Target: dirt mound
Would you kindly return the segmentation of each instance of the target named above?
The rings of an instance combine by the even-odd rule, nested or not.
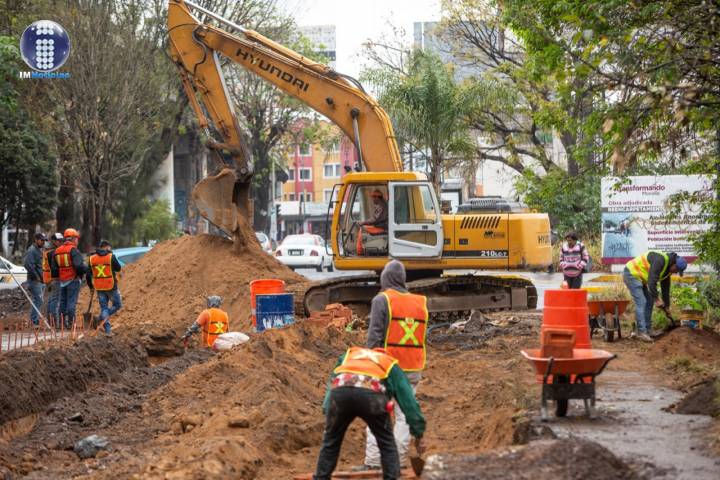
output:
[[[165,332],[170,329],[182,333],[205,307],[205,300],[208,295],[219,295],[223,297],[223,308],[230,314],[231,330],[247,330],[250,326],[250,301],[249,284],[252,280],[266,278],[277,278],[285,281],[290,290],[303,284],[306,280],[265,253],[254,243],[241,252],[235,252],[232,242],[216,236],[206,235],[192,236],[188,235],[158,244],[137,262],[129,265],[123,273],[120,285],[124,307],[114,318],[113,326],[121,333]]]
[[[695,388],[678,403],[675,408],[675,413],[686,414],[694,414],[716,416],[720,416],[720,378],[707,380]]]
[[[108,382],[116,380],[122,372],[128,368],[147,365],[147,356],[144,349],[138,344],[104,338],[95,338],[80,342],[71,346],[60,345],[44,350],[17,350],[4,354],[0,362],[0,424],[34,413],[42,411],[47,405],[61,398],[86,389],[93,383],[99,381]]]
[[[480,478],[488,480],[553,480],[557,479],[610,480],[634,479],[638,476],[622,461],[605,448],[597,443],[577,438],[538,441],[518,449],[491,452],[475,456],[433,456],[426,466],[423,478],[430,480],[468,480]]]
[[[287,472],[293,456],[320,443],[324,422],[320,407],[328,375],[338,357],[350,343],[360,343],[365,337],[306,322],[285,328],[252,335],[251,341],[241,347],[220,354],[180,375],[172,382],[155,392],[143,409],[157,413],[159,423],[166,432],[151,440],[138,452],[111,467],[112,475],[121,477],[194,479],[199,478],[288,478]],[[311,465],[315,459],[314,452],[303,459]],[[360,452],[359,437],[355,434],[356,450]],[[348,443],[352,443],[353,435],[349,435]]]
[[[690,357],[700,362],[708,364],[715,364],[720,362],[720,335],[712,331],[701,329],[693,329],[686,327],[682,327],[672,331],[653,344],[649,352],[649,356],[656,360],[665,360],[675,357]]]

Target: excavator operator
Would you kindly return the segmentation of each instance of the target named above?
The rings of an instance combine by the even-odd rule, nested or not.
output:
[[[382,193],[379,189],[375,189],[371,195],[373,201],[374,207],[372,215],[369,219],[358,223],[359,227],[356,249],[358,255],[362,255],[366,252],[363,243],[363,236],[375,236],[387,234],[388,220],[388,205]]]

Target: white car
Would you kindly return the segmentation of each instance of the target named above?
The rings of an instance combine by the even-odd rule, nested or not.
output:
[[[271,255],[273,250],[271,242],[269,237],[265,233],[261,232],[255,232],[256,237],[262,249],[267,253]]]
[[[14,275],[18,282],[23,284],[27,279],[27,272],[24,267],[15,265],[3,257],[0,257],[0,282],[3,288],[15,288],[17,285],[11,276]]]
[[[332,253],[330,249],[326,247],[325,241],[319,235],[307,234],[287,235],[275,252],[275,257],[282,263],[293,269],[300,268],[314,268],[320,273],[326,268],[328,272],[333,271],[333,264]]]

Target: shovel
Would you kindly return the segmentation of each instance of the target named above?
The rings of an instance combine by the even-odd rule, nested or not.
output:
[[[679,325],[674,319],[670,313],[668,308],[663,308],[663,311],[669,321],[669,324],[665,327],[664,332],[669,332],[679,327]]]
[[[425,460],[419,456],[410,457],[410,463],[413,471],[418,478],[421,477],[425,464]]]
[[[94,328],[94,326],[92,318],[91,309],[95,291],[93,288],[91,291],[91,295],[86,312],[83,313],[83,328],[88,330]]]

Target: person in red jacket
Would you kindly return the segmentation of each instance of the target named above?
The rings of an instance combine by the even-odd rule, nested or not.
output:
[[[76,312],[76,306],[79,294],[81,284],[80,280],[86,272],[85,264],[82,255],[77,247],[79,239],[79,234],[74,228],[69,228],[64,231],[64,243],[56,249],[52,259],[51,269],[57,268],[60,285],[60,300],[59,311],[64,323],[65,328],[71,328],[75,320]]]

